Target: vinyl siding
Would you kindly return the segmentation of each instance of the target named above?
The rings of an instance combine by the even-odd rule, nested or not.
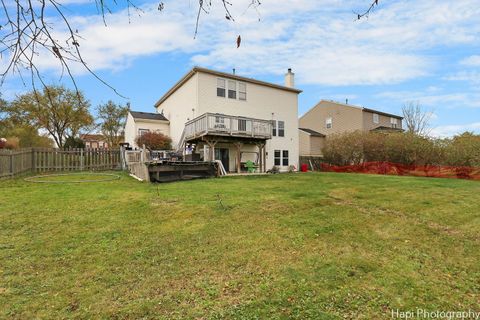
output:
[[[321,102],[311,109],[299,119],[299,126],[303,128],[308,128],[327,135],[358,130],[363,130],[363,112],[360,108],[352,106],[348,106],[328,101],[322,100]],[[332,118],[332,128],[327,129],[326,124],[326,119],[330,117]]]
[[[379,123],[377,124],[373,122],[373,115],[374,113],[367,111],[363,111],[363,127],[365,131],[369,131],[378,127],[382,126],[387,127],[391,127],[390,117],[388,116],[383,115],[379,115]],[[398,128],[402,128],[402,121],[401,119],[397,119],[398,123]]]
[[[217,97],[217,76],[199,72],[201,73],[197,73],[198,79],[198,99],[199,103],[197,116],[207,112],[249,117],[254,118],[268,120],[279,120],[285,122],[285,137],[274,137],[268,141],[266,148],[267,154],[266,165],[268,170],[274,165],[274,150],[289,150],[289,161],[290,165],[295,165],[298,169],[299,149],[298,116],[298,95],[297,93],[251,83],[246,83],[247,89],[247,101],[242,101],[238,100],[238,94],[236,100],[222,97]]]
[[[157,112],[161,112],[162,109],[165,116],[170,122],[170,127],[169,131],[173,146],[176,147],[182,135],[186,122],[201,114],[198,112],[198,97],[197,93],[198,87],[198,74],[195,74],[157,108]]]

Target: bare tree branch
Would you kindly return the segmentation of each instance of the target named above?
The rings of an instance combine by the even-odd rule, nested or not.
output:
[[[41,86],[46,87],[37,59],[46,55],[51,55],[57,59],[61,70],[60,80],[66,75],[71,81],[77,92],[79,92],[71,64],[78,64],[91,75],[118,95],[125,98],[113,87],[101,78],[88,64],[81,54],[80,45],[82,38],[65,13],[67,9],[57,0],[0,0],[0,10],[3,14],[0,18],[0,57],[7,61],[4,70],[0,71],[0,87],[4,82],[7,76],[13,74],[18,74],[25,86],[24,73],[30,73],[31,85],[36,93],[36,82],[40,82]],[[132,9],[141,16],[142,9],[134,4],[133,0],[114,0],[110,2],[103,0],[90,0],[95,5],[98,13],[102,18],[104,25],[107,26],[106,15],[114,12],[110,6],[126,6],[129,23]],[[232,3],[227,0],[198,0],[198,9],[194,37],[198,34],[201,13],[209,14],[215,2],[222,6],[225,13],[225,18],[230,21],[236,21],[230,11]],[[247,9],[251,7],[257,8],[260,4],[260,0],[251,0]],[[65,39],[58,39],[57,31],[66,31]],[[160,1],[158,7],[158,11],[164,11],[166,5]]]
[[[407,102],[402,107],[402,111],[404,119],[405,124],[408,132],[423,136],[426,136],[431,133],[430,122],[433,112],[424,110],[422,106],[417,102]]]
[[[357,16],[357,20],[359,20],[365,17],[368,18],[369,14],[373,11],[376,6],[378,6],[378,4],[379,0],[374,0],[370,6],[369,6],[367,10],[362,13],[354,12]]]

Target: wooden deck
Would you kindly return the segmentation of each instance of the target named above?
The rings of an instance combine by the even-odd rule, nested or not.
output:
[[[236,141],[245,139],[258,140],[267,140],[272,138],[272,125],[271,121],[266,120],[220,114],[206,113],[186,123],[184,134],[184,138],[186,142],[194,141],[206,136],[214,136],[228,140],[228,138],[240,138]]]

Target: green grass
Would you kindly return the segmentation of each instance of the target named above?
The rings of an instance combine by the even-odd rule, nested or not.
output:
[[[0,318],[56,318],[268,319],[391,319],[391,309],[478,310],[480,297],[480,183],[471,181],[345,174],[321,174],[309,173],[212,179],[156,185],[138,182],[124,175],[117,181],[86,184],[36,184],[20,180],[0,181]]]

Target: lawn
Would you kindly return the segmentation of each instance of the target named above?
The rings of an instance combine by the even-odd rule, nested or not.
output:
[[[309,173],[266,176],[237,177],[153,185],[139,182],[125,175],[116,181],[78,184],[35,184],[21,179],[0,181],[0,318],[52,318],[272,319],[391,319],[391,309],[407,311],[418,308],[448,311],[479,310],[480,296],[480,182],[457,180],[326,173]]]

